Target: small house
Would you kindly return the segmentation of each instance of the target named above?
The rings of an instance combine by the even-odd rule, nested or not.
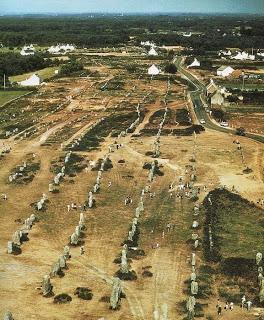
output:
[[[22,86],[38,86],[42,83],[42,79],[36,74],[34,74],[29,77],[29,78],[25,80],[20,82],[19,84]]]
[[[200,67],[200,65],[201,65],[199,61],[195,58],[194,61],[186,68]]]
[[[148,70],[148,74],[152,76],[157,75],[161,72],[160,71],[157,66],[153,64]]]
[[[215,93],[219,89],[217,85],[214,83],[213,79],[211,79],[209,84],[207,85],[206,90],[206,95],[208,96]]]
[[[153,48],[155,47],[153,47],[149,50],[148,55],[153,56],[158,56],[158,55],[157,51]]]
[[[224,98],[220,91],[218,91],[212,95],[210,99],[211,105],[212,106],[222,106],[224,103]]]
[[[217,69],[217,76],[226,77],[230,76],[234,71],[234,69],[232,67],[228,66],[221,66],[221,67]]]
[[[20,52],[20,55],[25,56],[34,55],[35,53],[35,49],[33,45],[29,45],[31,46],[24,46]]]

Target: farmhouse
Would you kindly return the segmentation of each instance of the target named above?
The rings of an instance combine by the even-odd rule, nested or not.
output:
[[[19,84],[22,86],[38,86],[42,83],[42,79],[36,74],[33,74],[33,75],[29,77],[29,78],[25,80],[20,82]]]
[[[158,56],[158,55],[157,51],[153,48],[155,47],[153,47],[149,50],[148,55],[153,56]]]
[[[33,45],[32,44],[29,46],[24,46],[20,52],[20,55],[24,56],[33,55],[35,54],[35,49]]]
[[[148,74],[153,76],[154,75],[158,75],[160,72],[160,70],[153,64],[148,70]]]
[[[195,58],[194,61],[186,68],[200,67],[200,65],[201,65],[199,61]]]
[[[234,71],[234,69],[232,67],[228,66],[221,66],[221,67],[217,69],[217,76],[226,77],[230,76]]]
[[[209,96],[210,94],[214,94],[218,89],[218,86],[214,83],[213,79],[211,79],[209,84],[207,85],[206,90],[206,95]]]
[[[210,99],[211,105],[212,106],[220,106],[224,104],[224,98],[220,91],[218,91],[212,95]]]
[[[232,59],[239,60],[255,60],[255,55],[250,55],[246,52],[244,51],[242,52],[236,52],[238,53],[234,56],[230,58]]]
[[[51,46],[47,51],[51,54],[64,54],[68,52],[71,52],[75,50],[75,47],[73,45],[67,44],[65,45],[61,45]]]

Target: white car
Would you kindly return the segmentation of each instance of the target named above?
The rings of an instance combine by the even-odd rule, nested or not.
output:
[[[204,119],[200,119],[200,124],[205,124],[206,123]]]
[[[229,126],[228,122],[224,122],[224,121],[220,123],[220,126],[224,127],[228,127]]]

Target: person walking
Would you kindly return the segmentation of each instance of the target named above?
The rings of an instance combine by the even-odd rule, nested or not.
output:
[[[246,303],[247,309],[249,311],[251,309],[252,303],[249,299]]]
[[[222,314],[222,308],[220,304],[217,309],[217,312],[219,316]]]

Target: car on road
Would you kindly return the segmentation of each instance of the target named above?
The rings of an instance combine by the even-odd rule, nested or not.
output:
[[[228,127],[229,126],[228,122],[222,121],[220,124],[220,126],[224,127]]]
[[[200,119],[200,124],[205,124],[206,123],[204,119]]]

